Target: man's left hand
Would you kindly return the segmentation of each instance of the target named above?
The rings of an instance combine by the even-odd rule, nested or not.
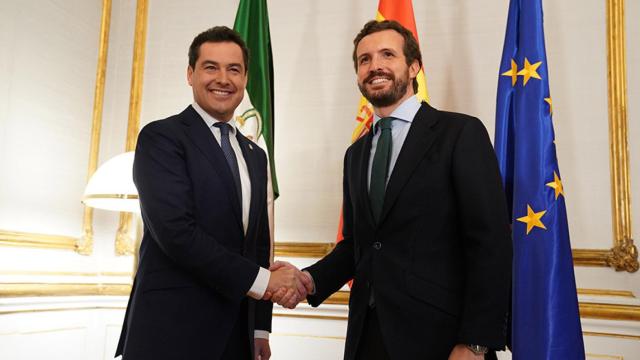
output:
[[[477,355],[475,354],[463,344],[457,344],[453,349],[448,359],[449,360],[483,360],[485,359],[484,355]]]
[[[268,339],[259,338],[255,338],[254,341],[254,349],[255,359],[253,360],[269,360],[271,355],[271,352]]]

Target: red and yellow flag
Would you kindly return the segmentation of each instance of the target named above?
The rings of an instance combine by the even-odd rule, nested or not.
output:
[[[413,33],[417,42],[418,38],[412,4],[412,0],[380,0],[376,16],[376,21],[393,20],[398,22]],[[373,122],[373,106],[362,96],[359,103],[356,118],[357,123],[352,135],[352,143],[368,133]],[[419,100],[428,101],[428,96],[425,73],[422,67],[417,75],[418,87],[418,91],[417,96]],[[343,237],[342,234],[343,220],[341,211],[339,226],[337,237],[337,242],[341,241]]]
[[[376,21],[395,20],[412,32],[418,42],[418,38],[412,4],[412,0],[380,0],[376,17]],[[373,109],[370,103],[362,96],[358,106],[358,111],[356,117],[357,124],[352,134],[352,143],[368,133],[373,121]],[[417,76],[419,87],[417,96],[421,100],[428,101],[428,96],[424,69],[421,69]]]

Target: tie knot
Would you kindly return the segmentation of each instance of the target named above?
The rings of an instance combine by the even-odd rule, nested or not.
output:
[[[218,122],[213,125],[213,126],[218,127],[220,130],[221,134],[225,136],[228,135],[231,129],[231,125],[227,124],[229,123],[222,122]]]
[[[380,130],[382,131],[391,129],[391,123],[394,118],[392,117],[384,117],[379,120],[377,125]]]

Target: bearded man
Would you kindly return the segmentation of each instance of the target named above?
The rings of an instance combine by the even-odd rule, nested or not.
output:
[[[344,359],[478,359],[495,358],[494,350],[503,349],[505,344],[510,292],[512,250],[506,203],[495,155],[485,127],[478,119],[462,114],[440,111],[417,99],[417,75],[422,66],[421,54],[412,33],[395,21],[367,22],[354,41],[353,59],[360,91],[373,104],[375,115],[372,131],[347,149],[344,162],[343,197],[344,238],[330,254],[306,270],[315,283],[315,292],[308,296],[309,303],[316,307],[353,277],[349,306],[349,316]]]

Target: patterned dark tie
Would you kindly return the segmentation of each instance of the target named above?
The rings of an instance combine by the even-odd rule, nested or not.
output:
[[[213,125],[220,129],[221,135],[221,143],[220,145],[230,169],[235,183],[236,190],[241,208],[242,206],[242,194],[241,181],[239,173],[239,169],[236,156],[234,151],[230,143],[229,134],[231,129],[231,125],[223,122],[218,122]]]
[[[388,174],[389,162],[391,156],[392,142],[391,122],[395,118],[387,117],[380,119],[376,125],[380,130],[380,135],[378,139],[371,170],[370,186],[369,193],[372,210],[376,223],[379,219],[383,205]]]

